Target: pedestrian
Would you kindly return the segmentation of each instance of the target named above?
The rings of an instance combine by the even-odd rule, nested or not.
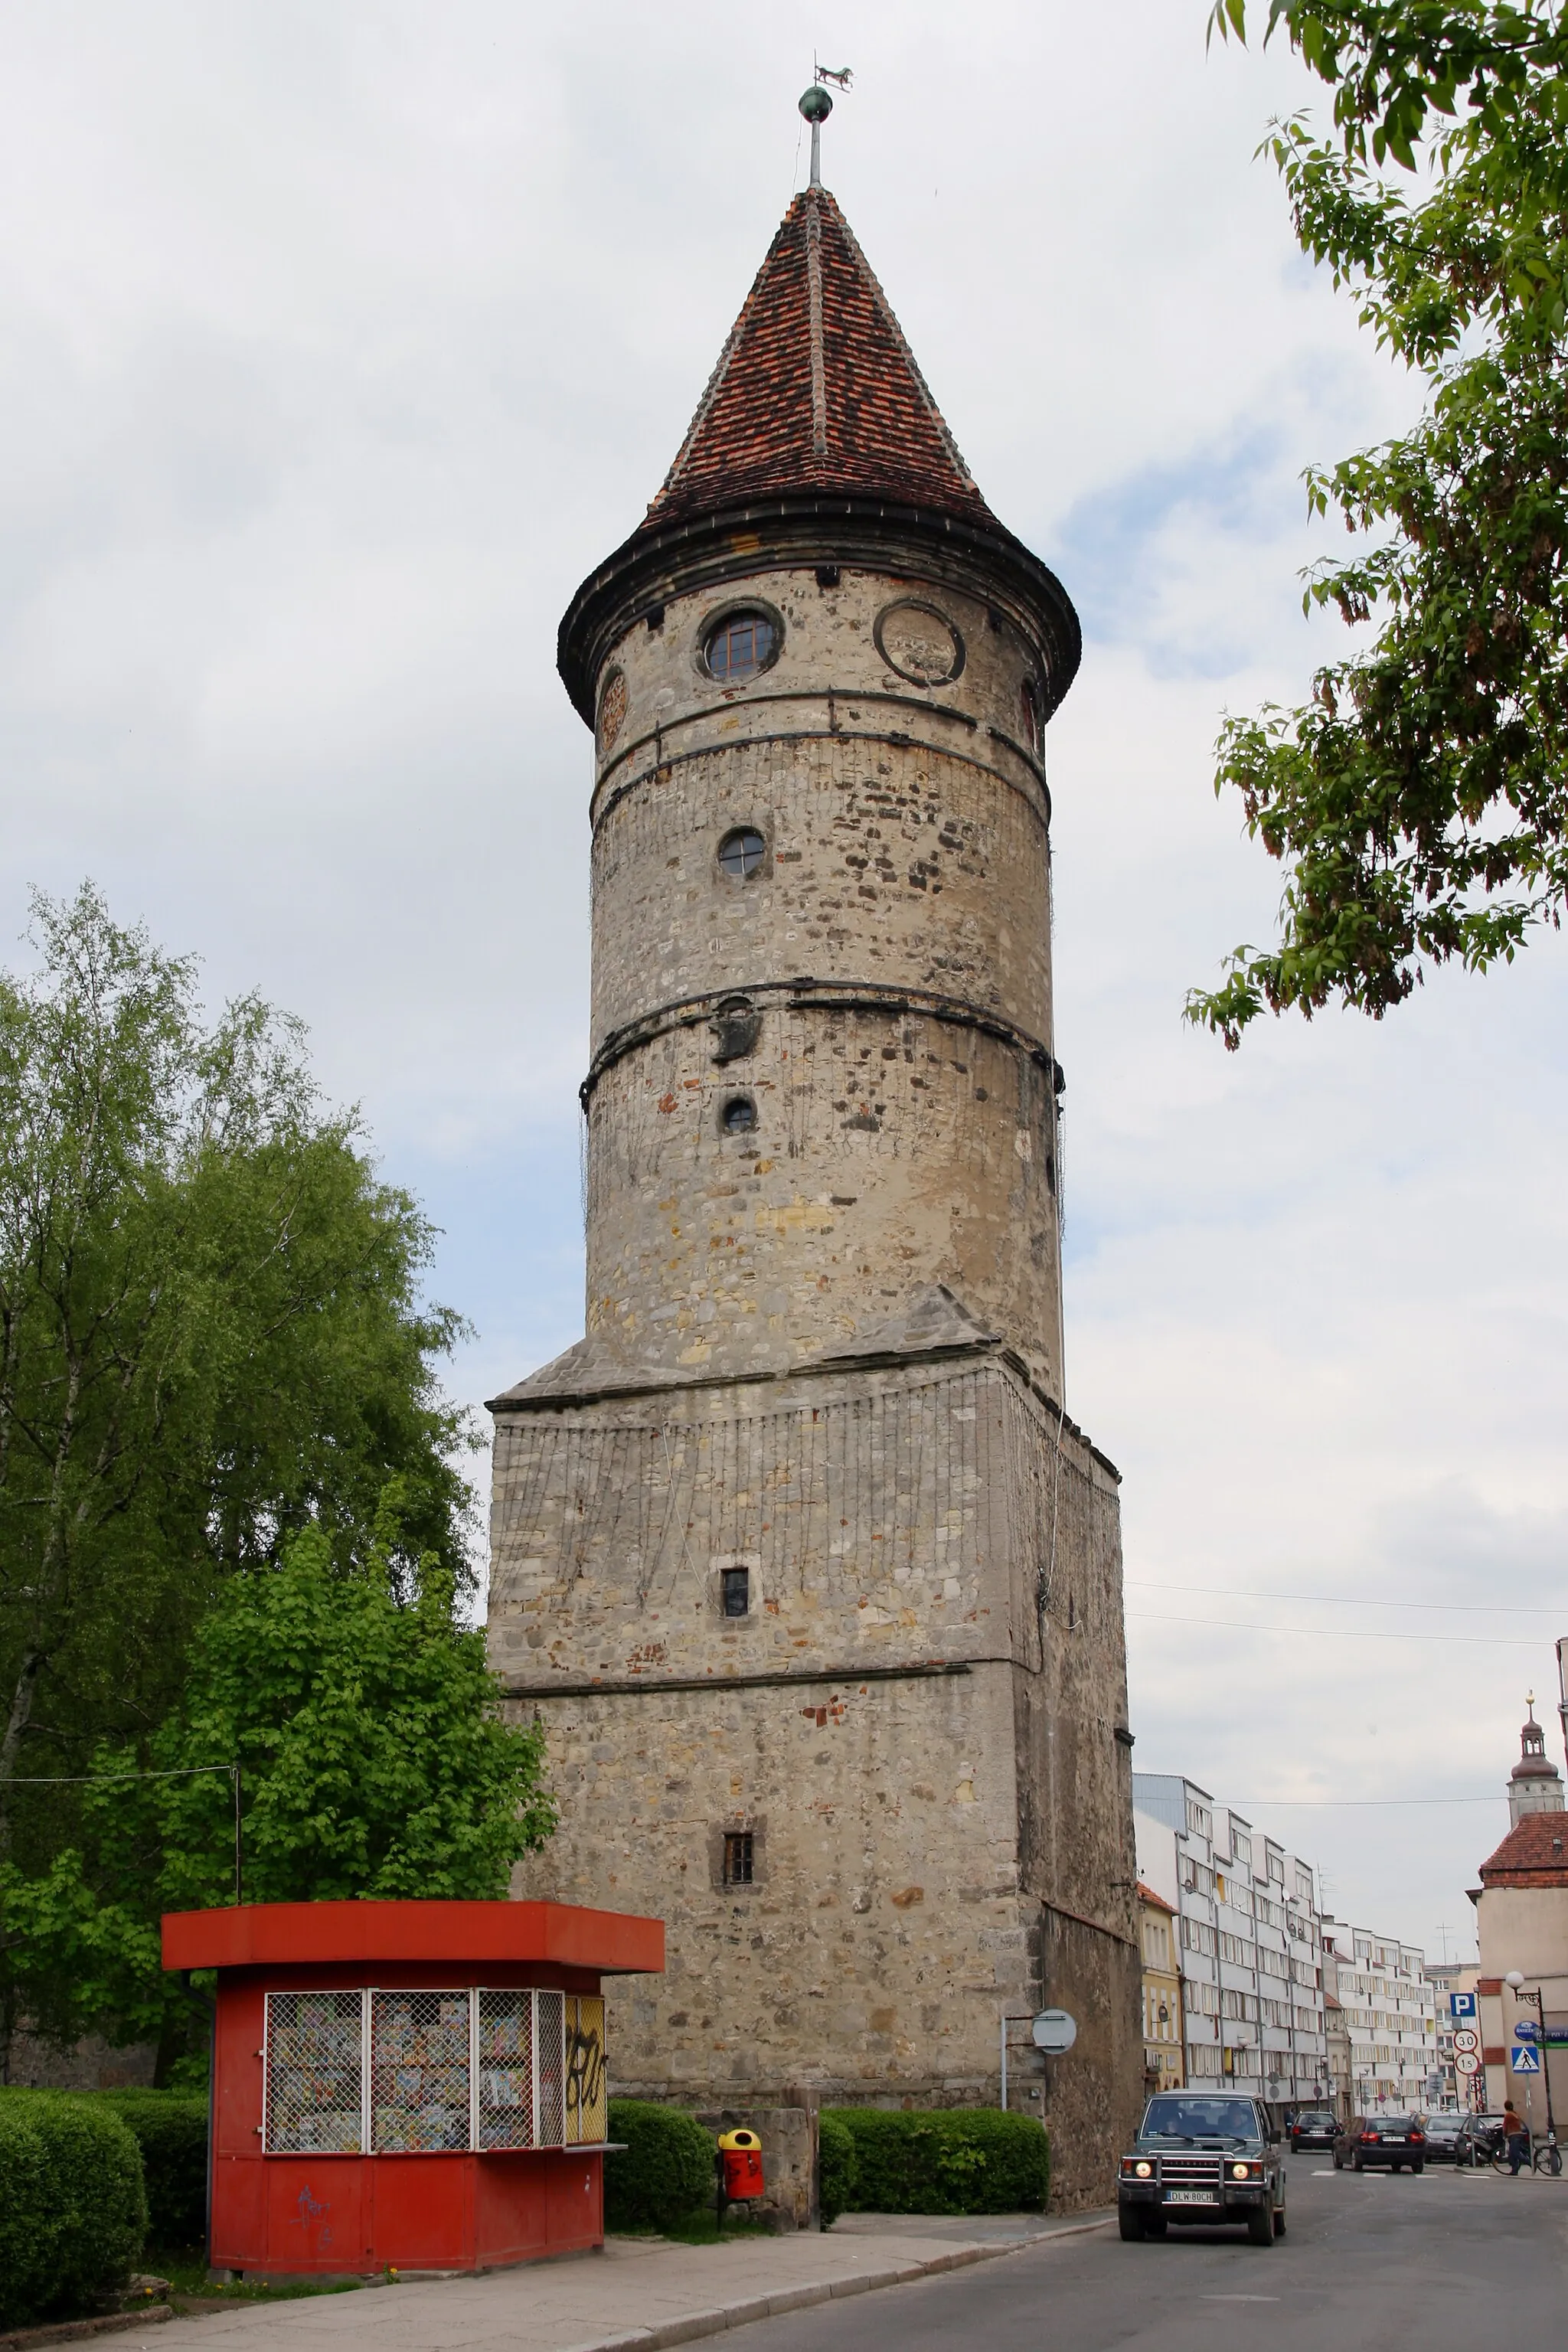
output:
[[[1528,2127],[1513,2105],[1512,2099],[1505,2100],[1503,2125],[1511,2176],[1517,2178],[1521,2168],[1528,2158],[1529,2142]]]

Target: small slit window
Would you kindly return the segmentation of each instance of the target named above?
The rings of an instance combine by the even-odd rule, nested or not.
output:
[[[752,1832],[726,1832],[724,1839],[723,1871],[724,1883],[727,1886],[748,1885],[753,1882],[754,1858]]]
[[[723,684],[742,683],[767,668],[775,658],[779,641],[779,630],[771,616],[758,610],[742,610],[726,614],[710,630],[703,646],[704,665],[710,676]]]
[[[742,1566],[723,1570],[722,1574],[722,1612],[726,1618],[742,1618],[749,1613],[750,1600],[749,1588],[749,1570]]]
[[[752,1097],[746,1095],[735,1095],[727,1098],[722,1107],[721,1114],[721,1131],[727,1135],[740,1135],[754,1132],[757,1126],[757,1108]]]
[[[1021,719],[1025,743],[1037,758],[1041,751],[1043,737],[1043,702],[1037,681],[1031,676],[1026,676],[1022,682],[1020,692]]]
[[[760,870],[765,857],[765,843],[763,835],[753,827],[738,827],[725,835],[718,846],[718,862],[724,874],[734,881],[748,880]]]

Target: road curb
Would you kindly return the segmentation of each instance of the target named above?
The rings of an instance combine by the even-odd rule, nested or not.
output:
[[[1117,2217],[1113,2211],[1016,2240],[960,2247],[943,2254],[827,2281],[819,2281],[685,2315],[658,2326],[575,2342],[562,2352],[654,2352],[835,2300],[909,2284],[1111,2226]]]
[[[132,2311],[48,2324],[0,2333],[0,2352],[27,2352],[27,2347],[39,2347],[122,2332],[142,2325],[167,2322],[175,2316],[172,2305],[164,2303],[149,2305]]]

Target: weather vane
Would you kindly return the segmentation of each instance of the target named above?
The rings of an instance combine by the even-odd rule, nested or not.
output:
[[[822,123],[831,112],[834,101],[825,84],[831,80],[841,91],[848,89],[852,82],[851,68],[832,69],[822,68],[814,56],[813,83],[798,102],[800,114],[810,123],[812,136],[810,185],[821,185],[820,163],[820,134]]]

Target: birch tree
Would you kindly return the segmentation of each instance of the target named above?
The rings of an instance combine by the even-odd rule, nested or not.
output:
[[[100,1742],[146,1742],[177,1699],[186,1643],[229,1575],[276,1561],[291,1533],[313,1528],[344,1571],[367,1545],[388,1479],[398,1480],[401,1533],[389,1565],[395,1578],[431,1554],[461,1587],[470,1577],[464,1536],[469,1496],[457,1461],[473,1433],[440,1393],[434,1367],[461,1328],[458,1317],[421,1303],[433,1233],[409,1196],[378,1180],[353,1116],[325,1108],[310,1076],[300,1024],[248,995],[205,1019],[192,962],[116,924],[93,888],[69,903],[34,902],[35,971],[0,978],[0,1862],[41,1867],[71,1839],[80,1794],[60,1781],[85,1771]],[[0,1920],[0,2034],[7,2017]]]

